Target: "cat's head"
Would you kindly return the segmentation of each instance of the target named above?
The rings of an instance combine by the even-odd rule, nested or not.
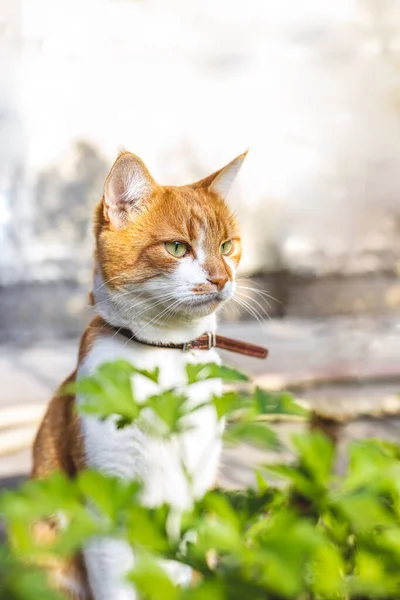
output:
[[[94,296],[100,312],[114,324],[127,326],[135,315],[143,321],[157,319],[160,325],[165,321],[188,320],[203,317],[212,313],[233,296],[235,289],[235,274],[241,255],[241,240],[236,220],[225,202],[226,195],[247,154],[240,155],[225,167],[202,180],[186,186],[162,186],[157,184],[142,161],[131,153],[121,152],[106,179],[103,198],[96,209],[95,222],[97,276],[95,277]]]

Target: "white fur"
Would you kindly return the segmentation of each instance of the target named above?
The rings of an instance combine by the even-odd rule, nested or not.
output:
[[[214,458],[215,435],[222,430],[217,420],[214,409],[210,406],[195,412],[187,421],[196,428],[181,435],[179,440],[162,441],[148,438],[135,425],[119,430],[111,419],[104,421],[91,417],[83,417],[82,428],[88,466],[99,468],[107,473],[127,478],[139,477],[145,481],[145,502],[149,505],[158,505],[165,501],[183,509],[189,506],[194,497],[198,497],[206,490],[211,470],[214,477],[216,464],[207,462],[208,453]],[[119,334],[113,336],[109,334],[98,339],[79,368],[78,378],[94,372],[104,362],[122,358],[143,369],[154,369],[157,365],[161,368],[159,385],[139,375],[134,377],[135,393],[139,400],[168,388],[183,385],[186,381],[185,364],[210,361],[220,362],[216,350],[183,352],[172,349],[162,349],[131,342]],[[191,404],[196,404],[209,400],[212,394],[221,392],[221,383],[217,380],[210,380],[186,387]],[[183,456],[187,468],[193,477],[193,488],[189,486],[179,466],[180,457]],[[157,472],[157,478],[153,481],[149,475],[153,467]],[[216,447],[220,448],[219,438]]]
[[[197,260],[200,266],[204,264],[206,256],[204,249],[204,245],[205,235],[204,231],[201,231],[201,233],[199,239],[196,244],[196,248]]]
[[[190,430],[168,440],[155,439],[148,436],[135,424],[117,431],[114,420],[101,421],[89,415],[82,419],[82,432],[88,466],[126,479],[139,478],[144,485],[143,502],[152,507],[167,502],[180,511],[185,510],[215,482],[222,441],[223,421],[218,421],[214,407],[210,404],[185,418]],[[94,294],[98,310],[106,321],[118,327],[129,327],[140,340],[171,343],[187,342],[208,331],[216,331],[215,309],[217,304],[227,300],[234,294],[235,284],[228,281],[223,290],[200,296],[193,291],[196,285],[207,283],[205,268],[204,233],[196,245],[196,257],[189,255],[179,260],[173,273],[162,274],[144,282],[124,286],[122,291],[112,292],[103,281],[97,267]],[[183,352],[178,350],[157,348],[130,341],[118,333],[113,335],[109,333],[97,338],[78,370],[78,378],[94,372],[103,362],[122,358],[143,369],[161,368],[158,385],[139,375],[132,378],[136,396],[140,399],[172,387],[184,386],[186,382],[185,366],[189,363],[220,362],[216,350]],[[137,594],[123,582],[124,575],[134,563],[134,557],[126,542],[108,539],[100,539],[92,542],[84,552],[90,584],[95,600],[134,600]],[[210,380],[188,386],[186,390],[191,406],[206,402],[223,390],[220,380]],[[175,583],[189,583],[191,570],[177,563],[164,563]],[[182,460],[190,477],[186,476],[182,467]]]
[[[210,190],[211,189],[217,193],[223,198],[226,199],[230,189],[241,167],[246,156],[247,152],[237,157],[222,169],[221,171],[213,181],[210,186]]]
[[[179,260],[177,268],[170,276],[171,280],[175,283],[173,284],[182,286],[182,282],[187,282],[184,291],[190,294],[193,285],[204,283],[207,283],[207,276],[198,258],[195,258],[190,255]]]
[[[165,441],[150,438],[133,425],[117,431],[113,420],[100,421],[96,418],[87,416],[82,419],[82,430],[88,466],[96,468],[106,473],[129,479],[138,478],[143,481],[144,487],[143,501],[151,507],[167,502],[181,510],[189,507],[195,498],[201,497],[215,481],[221,446],[223,422],[218,422],[214,408],[210,405],[197,411],[187,419],[187,424],[192,426],[191,430],[183,433],[178,438]],[[119,334],[114,337],[109,334],[98,339],[79,368],[78,378],[94,372],[102,362],[124,358],[139,368],[152,369],[157,366],[161,368],[159,386],[139,375],[134,377],[135,391],[139,399],[171,387],[183,385],[186,381],[185,365],[189,363],[213,361],[220,362],[216,350],[184,352],[172,349],[162,349],[131,342]],[[133,564],[134,557],[126,543],[116,540],[101,539],[91,543],[84,553],[90,583],[95,600],[132,600],[136,597],[134,592],[123,583],[123,575]],[[213,393],[221,393],[221,381],[211,380],[188,386],[187,391],[191,404],[201,403],[210,399]],[[190,570],[174,563],[167,568],[177,583],[190,582]],[[181,460],[192,477],[190,483],[182,470]],[[184,338],[192,337],[191,327]]]
[[[108,209],[109,216],[116,227],[119,227],[124,221],[128,213],[136,213],[150,194],[153,186],[151,178],[144,164],[135,156],[128,153],[119,157],[107,178],[104,191],[105,203]]]
[[[131,585],[124,581],[126,574],[134,565],[134,557],[130,547],[127,543],[121,540],[106,538],[93,540],[84,550],[84,558],[90,587],[94,600],[136,600],[137,596]]]
[[[215,326],[215,317],[210,312],[209,306],[203,304],[205,300],[217,300],[222,304],[233,296],[235,289],[235,283],[228,281],[222,290],[200,296],[192,291],[197,285],[208,283],[207,275],[198,257],[189,256],[180,259],[175,270],[171,273],[162,274],[144,282],[125,286],[123,292],[112,292],[103,281],[99,267],[96,268],[95,283],[93,292],[98,310],[105,320],[115,326],[131,328],[140,339],[174,343],[193,339],[206,331],[212,331]],[[204,253],[201,247],[200,259]]]
[[[131,170],[126,174],[125,187],[124,185],[125,190],[122,197],[125,201],[134,205],[144,199],[150,194],[151,188],[151,184],[144,174],[142,170],[140,168]]]

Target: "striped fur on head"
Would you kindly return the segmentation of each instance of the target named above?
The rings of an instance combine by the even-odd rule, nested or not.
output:
[[[196,318],[212,313],[235,292],[235,272],[241,256],[241,241],[237,221],[224,200],[247,153],[240,155],[225,167],[202,180],[189,185],[179,186],[162,186],[157,184],[140,158],[124,150],[116,160],[105,183],[104,194],[95,211],[96,267],[98,275],[95,279],[94,298],[101,313],[108,300],[113,306],[111,310],[123,312],[136,298],[129,298],[129,291],[141,294],[143,302],[159,302],[157,312],[173,304],[175,308],[169,312],[168,317],[174,319],[185,319]],[[178,258],[168,253],[164,243],[177,241],[187,244],[188,252],[186,256]],[[232,252],[224,257],[221,251],[221,245],[232,239]],[[110,321],[110,306],[102,313]],[[148,316],[154,316],[150,308]]]

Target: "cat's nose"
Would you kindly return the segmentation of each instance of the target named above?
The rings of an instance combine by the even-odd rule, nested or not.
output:
[[[222,291],[224,287],[228,280],[228,279],[227,275],[217,275],[213,276],[208,276],[207,280],[211,283],[217,286],[218,291]]]

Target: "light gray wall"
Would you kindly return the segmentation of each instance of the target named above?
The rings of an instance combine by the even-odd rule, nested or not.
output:
[[[71,276],[86,282],[90,276],[91,237],[89,215],[120,144],[143,157],[160,183],[185,183],[216,169],[249,146],[252,150],[230,200],[243,224],[245,243],[243,270],[273,270],[283,267],[307,273],[360,272],[388,269],[400,271],[400,151],[400,91],[398,87],[400,39],[400,19],[397,0],[338,0],[329,3],[318,0],[207,0],[199,3],[180,0],[103,1],[93,0],[0,0],[0,204],[1,282]]]

